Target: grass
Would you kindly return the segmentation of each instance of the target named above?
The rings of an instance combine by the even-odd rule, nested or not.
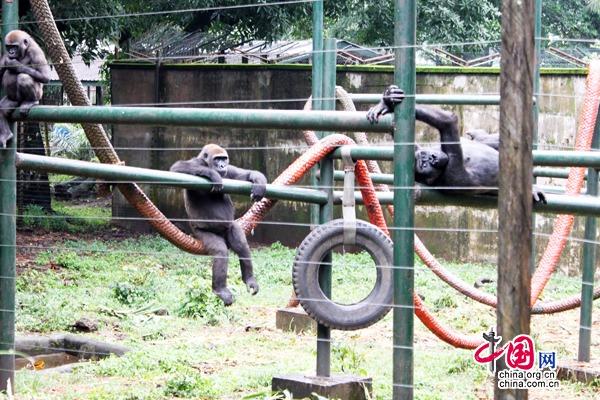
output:
[[[16,373],[16,399],[91,400],[112,399],[142,400],[180,398],[238,399],[257,394],[256,398],[271,399],[270,384],[273,375],[315,370],[315,335],[286,333],[275,329],[275,310],[285,304],[292,292],[291,269],[296,250],[277,244],[251,250],[260,290],[257,296],[249,296],[242,282],[237,257],[230,257],[228,285],[236,296],[236,304],[226,308],[210,290],[211,258],[183,253],[158,236],[141,235],[124,240],[66,240],[59,246],[40,251],[32,264],[23,269],[17,281],[17,335],[72,331],[69,325],[84,316],[98,323],[99,331],[86,336],[127,346],[133,350],[123,357],[78,364],[72,374],[42,374],[30,370]],[[478,399],[493,396],[493,384],[485,367],[474,363],[471,351],[454,349],[435,338],[421,323],[415,322],[415,399]],[[349,332],[332,331],[332,371],[370,376],[374,379],[374,399],[389,399],[392,391],[392,313],[369,329]],[[444,325],[467,334],[479,335],[495,324],[495,312],[460,295],[436,278],[420,261],[416,259],[415,287],[425,298],[425,303]],[[347,302],[365,296],[374,277],[370,257],[364,253],[350,254],[334,254],[334,295]],[[492,265],[444,263],[454,273],[471,284],[481,276],[496,278],[496,271]],[[536,344],[543,350],[556,349],[564,356],[572,356],[575,346],[571,342],[546,340],[546,321],[537,317],[540,323],[532,328]],[[563,277],[553,283],[555,289],[546,295],[546,299],[560,298],[577,293],[580,287],[575,280]],[[592,398],[599,393],[596,388],[566,383],[561,390],[568,398]],[[577,329],[576,317],[571,324],[561,316],[564,329]],[[72,207],[56,208],[66,215],[76,215]],[[167,316],[150,312],[167,309]],[[482,289],[494,293],[494,284]],[[98,207],[78,213],[88,215]],[[101,229],[111,230],[109,223]]]
[[[52,201],[52,207],[54,212],[48,212],[36,205],[29,205],[24,208],[24,224],[32,228],[43,228],[52,231],[62,231],[72,233],[97,232],[107,227],[112,224],[111,219],[112,211],[109,203],[98,205],[79,205],[76,207],[68,206],[63,202]]]

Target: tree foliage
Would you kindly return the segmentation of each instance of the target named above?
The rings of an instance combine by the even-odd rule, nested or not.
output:
[[[100,0],[77,2],[70,0],[48,0],[69,52],[81,52],[85,60],[106,56],[106,43],[124,43],[127,39],[134,38],[161,23],[168,21],[188,32],[200,30],[217,35],[226,35],[230,43],[241,43],[250,40],[308,39],[312,37],[312,3],[288,0]],[[424,44],[474,42],[496,40],[500,38],[500,14],[501,0],[418,0],[418,42]],[[389,46],[393,44],[393,0],[330,0],[324,2],[326,36],[344,39],[367,46]],[[597,38],[600,32],[600,16],[596,10],[600,8],[600,0],[590,0],[590,4],[580,0],[545,0],[543,6],[542,35],[572,38]],[[23,28],[39,39],[37,28],[27,2],[20,1],[20,14]],[[288,4],[268,6],[271,2]]]
[[[499,11],[494,5],[486,0],[419,0],[417,14],[417,42],[423,44],[470,42],[498,40],[500,36]],[[331,36],[343,38],[358,43],[369,46],[393,46],[393,3],[389,1],[372,1],[354,0],[346,13],[331,25],[330,32]]]

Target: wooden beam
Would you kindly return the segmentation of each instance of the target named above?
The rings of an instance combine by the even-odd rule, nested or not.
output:
[[[532,252],[532,224],[533,130],[534,126],[533,115],[535,5],[535,0],[503,0],[502,9],[502,36],[500,90],[501,95],[500,110],[500,160],[499,205],[498,308],[497,312],[498,326],[498,333],[502,338],[501,346],[521,334],[530,334],[530,291]],[[514,399],[521,400],[529,398],[526,389],[499,389],[496,384],[495,399],[502,400]],[[506,367],[503,356],[496,371]]]

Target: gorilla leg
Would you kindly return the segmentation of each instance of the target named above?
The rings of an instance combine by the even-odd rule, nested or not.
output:
[[[233,304],[233,295],[226,287],[227,282],[228,260],[228,251],[226,241],[223,237],[210,232],[204,231],[194,227],[194,232],[198,240],[202,242],[207,253],[213,257],[212,278],[212,288],[214,293],[221,298],[226,306]]]
[[[5,96],[0,102],[0,144],[4,148],[6,148],[6,143],[14,136],[10,128],[8,121],[9,117],[14,110],[18,107],[18,103],[9,99]]]
[[[227,245],[239,256],[242,278],[243,282],[246,283],[248,292],[254,295],[258,292],[259,288],[258,284],[253,274],[253,268],[250,251],[245,234],[239,224],[235,220],[229,230],[227,238]]]
[[[21,114],[26,116],[32,107],[39,104],[39,101],[43,95],[42,88],[43,88],[42,84],[33,79],[29,74],[22,73],[17,76],[17,81],[18,99],[20,103],[19,109]]]

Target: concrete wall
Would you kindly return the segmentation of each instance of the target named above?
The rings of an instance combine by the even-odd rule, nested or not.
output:
[[[311,71],[307,66],[242,65],[163,65],[158,71],[154,66],[115,64],[111,69],[113,105],[139,105],[159,103],[172,107],[216,107],[229,108],[302,109],[311,87]],[[128,165],[166,170],[177,160],[196,156],[204,144],[214,142],[228,149],[232,163],[241,167],[261,170],[271,182],[306,149],[301,131],[269,131],[237,129],[169,128],[115,126],[113,142],[121,157]],[[417,207],[416,223],[419,236],[437,257],[461,262],[496,263],[497,212],[453,207]],[[572,147],[576,136],[585,90],[585,75],[573,73],[569,75],[542,75],[540,103],[540,148]],[[308,232],[310,210],[308,205],[281,201],[265,220],[272,223],[259,225],[250,240],[263,243],[279,241],[287,245],[297,245]],[[440,73],[430,71],[417,74],[417,93],[492,94],[498,92],[498,73]],[[392,80],[392,70],[387,68],[338,67],[337,82],[351,93],[381,93]],[[443,106],[458,115],[462,132],[477,128],[487,129],[491,133],[498,132],[499,111],[497,106]],[[185,217],[181,190],[143,186],[144,190],[161,210],[186,230],[188,223],[176,221]],[[568,241],[558,266],[563,272],[575,274],[579,267],[581,248],[578,242]],[[554,216],[538,216],[536,220],[536,247],[539,260],[553,226]],[[136,213],[119,194],[113,202],[114,217],[137,218]],[[433,142],[439,140],[438,132],[417,122],[418,142]],[[392,144],[390,135],[370,134],[372,144]],[[242,215],[251,204],[244,198],[236,198],[236,216]],[[576,218],[572,234],[576,238],[583,237],[583,218]],[[133,220],[124,220],[128,224],[144,230],[147,226]],[[543,179],[540,184],[561,184],[560,180]],[[392,172],[391,163],[379,163],[385,172]],[[298,184],[307,185],[309,180],[305,179]],[[361,217],[367,219],[363,209]]]

